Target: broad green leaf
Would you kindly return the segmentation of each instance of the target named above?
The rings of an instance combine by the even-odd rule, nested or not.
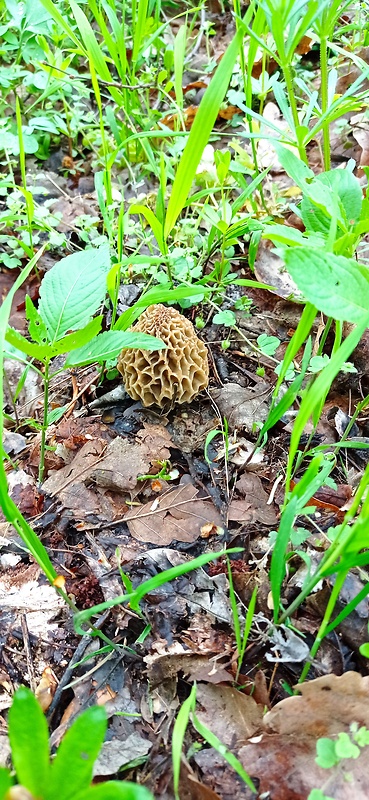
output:
[[[207,144],[221,104],[227,91],[240,46],[243,39],[243,30],[239,29],[227,49],[202,99],[197,113],[185,148],[179,164],[173,185],[167,209],[164,230],[164,239],[168,237],[187,199],[204,149]]]
[[[325,314],[341,321],[358,322],[369,313],[369,271],[352,259],[305,247],[297,247],[286,251],[285,256],[285,261],[288,271],[309,302]]]
[[[20,687],[15,693],[12,705],[9,711],[9,737],[12,753],[12,759],[18,782],[28,789],[34,797],[44,797],[49,781],[50,768],[49,759],[49,737],[46,719],[33,693],[27,687]]]
[[[53,356],[74,350],[88,344],[100,333],[103,316],[99,316],[92,319],[83,329],[68,334],[52,346],[52,352]]]
[[[363,196],[359,182],[348,169],[334,169],[316,176],[314,180],[314,184],[322,184],[330,189],[340,202],[342,217],[345,223],[345,227],[348,228],[360,219]],[[328,232],[330,223],[329,217],[321,212],[320,215],[317,209],[307,195],[302,200],[300,208],[304,223],[309,230]]]
[[[299,229],[286,225],[275,223],[276,224],[265,225],[262,234],[262,238],[271,240],[271,241],[285,245],[293,246],[297,245],[299,246],[324,247],[325,242],[325,238],[314,233],[308,236],[300,231]]]
[[[161,340],[147,334],[138,332],[129,332],[114,330],[104,332],[98,336],[91,342],[85,346],[73,351],[66,359],[66,366],[80,366],[97,361],[101,362],[110,359],[115,359],[119,354],[123,348],[134,348],[148,350],[150,351],[164,349],[166,346]]]
[[[58,355],[80,347],[85,344],[89,343],[99,332],[101,328],[102,317],[98,316],[91,321],[81,330],[68,334],[54,344],[49,343],[43,344],[37,344],[28,340],[15,329],[9,328],[6,333],[6,340],[20,351],[40,361],[44,361],[46,357],[50,359]]]
[[[134,783],[126,782],[110,781],[92,787],[74,797],[73,800],[154,800],[153,795],[144,787]]]
[[[20,351],[38,360],[43,361],[47,357],[50,352],[50,344],[40,345],[28,340],[16,330],[9,327],[6,332],[5,337],[9,343]]]
[[[336,198],[337,208],[341,222],[341,227],[346,231],[360,219],[362,202],[362,192],[359,182],[348,169],[335,169],[318,175],[307,189],[300,206],[303,222],[308,230],[324,233],[328,233],[330,226],[331,209],[326,207],[325,203],[327,196],[326,189],[330,191],[332,198]],[[316,206],[322,189],[324,193],[320,207]],[[317,196],[313,195],[313,191],[317,191]]]
[[[77,330],[84,327],[89,321],[105,298],[107,274],[110,268],[109,246],[104,246],[96,250],[87,250],[65,257],[55,265],[44,277],[40,289],[39,313],[46,324],[50,339],[54,342],[61,338],[70,330]]]
[[[283,168],[292,179],[296,185],[303,189],[306,185],[307,180],[310,180],[314,178],[314,173],[305,163],[300,160],[296,154],[289,149],[277,142],[273,142],[273,146],[276,151],[279,160]]]
[[[94,763],[103,743],[107,725],[105,708],[95,706],[82,713],[75,721],[64,737],[58,749],[57,754],[51,766],[49,783],[45,795],[45,800],[74,800],[77,793],[87,789],[92,779]]]

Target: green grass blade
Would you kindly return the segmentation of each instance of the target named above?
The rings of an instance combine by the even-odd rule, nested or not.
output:
[[[175,177],[168,205],[164,229],[164,239],[168,237],[186,201],[202,155],[217,117],[218,111],[226,93],[243,37],[243,31],[239,30],[228,47],[202,99]]]
[[[13,526],[24,542],[28,549],[47,576],[48,580],[52,583],[57,574],[52,565],[47,552],[35,533],[26,521],[9,495],[6,474],[3,464],[3,457],[0,457],[0,504],[6,518]],[[15,294],[32,270],[43,252],[43,247],[31,260],[16,279],[11,289],[2,304],[0,311],[0,408],[4,407],[3,381],[3,368],[5,345],[5,337],[13,299]],[[2,453],[2,448],[4,417],[0,413],[0,448]]]
[[[196,686],[194,683],[189,696],[182,704],[179,711],[173,728],[172,739],[172,757],[173,779],[173,785],[175,800],[180,800],[179,791],[179,785],[182,751],[184,738],[188,726],[191,710],[193,710],[196,698]]]

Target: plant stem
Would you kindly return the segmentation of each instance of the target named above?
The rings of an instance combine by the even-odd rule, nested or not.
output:
[[[41,433],[40,459],[38,479],[40,484],[42,483],[44,471],[45,461],[46,437],[48,425],[48,407],[49,385],[49,373],[50,361],[48,358],[45,362],[44,377],[44,394],[43,419]]]
[[[322,115],[328,110],[328,69],[327,46],[327,37],[321,37],[320,44],[320,57],[321,79],[321,86],[320,88]],[[323,147],[324,169],[326,171],[330,170],[331,163],[330,156],[330,133],[328,120],[325,120],[323,126]]]
[[[295,129],[296,141],[298,148],[300,159],[307,165],[308,161],[305,148],[298,139],[298,129],[300,125],[297,108],[296,99],[294,91],[293,80],[291,65],[288,63],[281,62],[281,67],[286,85],[287,92]]]
[[[348,573],[345,571],[338,575],[334,585],[317,635],[313,645],[310,651],[310,658],[314,659],[325,635],[326,629],[328,626],[341,590]],[[311,665],[312,664],[308,661],[304,666],[300,677],[298,683],[302,683],[308,675]]]

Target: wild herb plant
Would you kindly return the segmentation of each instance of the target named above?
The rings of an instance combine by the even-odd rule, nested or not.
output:
[[[42,482],[44,472],[47,429],[51,422],[59,418],[66,409],[62,408],[50,413],[48,400],[50,379],[57,373],[52,371],[52,360],[58,355],[68,353],[64,366],[88,364],[95,361],[100,362],[116,358],[122,348],[136,346],[146,349],[160,349],[165,346],[161,341],[145,334],[130,333],[125,331],[112,330],[100,333],[103,316],[92,317],[99,307],[103,306],[106,294],[107,276],[111,266],[108,246],[92,251],[88,250],[68,256],[57,263],[44,277],[40,286],[40,302],[37,310],[28,295],[26,299],[26,314],[31,342],[13,328],[8,328],[5,339],[19,351],[43,364],[44,406],[41,433],[39,481]]]
[[[113,781],[92,785],[93,770],[95,762],[103,743],[107,726],[106,712],[102,706],[91,707],[77,718],[67,732],[57,750],[55,757],[50,760],[49,734],[45,717],[36,699],[30,690],[21,686],[14,695],[8,718],[12,762],[14,771],[4,767],[0,769],[0,800],[9,800],[22,795],[40,800],[55,800],[56,796],[62,800],[126,800],[152,800],[152,795],[145,787],[129,782]]]

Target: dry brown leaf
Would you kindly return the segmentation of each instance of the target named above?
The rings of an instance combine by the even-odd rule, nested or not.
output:
[[[218,389],[211,390],[211,395],[217,405],[222,416],[226,417],[231,428],[243,429],[249,432],[253,431],[256,423],[264,422],[268,413],[268,406],[266,402],[269,388],[264,384],[263,388],[258,387],[254,390],[240,386],[235,383],[229,383]]]
[[[174,540],[188,542],[194,542],[200,536],[202,527],[207,523],[211,523],[215,526],[221,526],[221,517],[210,500],[198,499],[198,490],[189,482],[167,492],[162,496],[138,508],[134,508],[125,515],[124,519],[127,523],[132,536],[140,541],[144,541],[163,546],[168,545]]]
[[[196,712],[201,722],[209,728],[227,747],[240,748],[251,737],[262,731],[263,707],[256,704],[253,698],[227,686],[216,686],[208,684],[200,684],[197,689],[197,700],[199,704]]]
[[[151,687],[157,687],[169,679],[177,678],[179,672],[183,673],[190,681],[203,681],[214,684],[233,681],[233,676],[216,657],[211,658],[210,655],[203,655],[186,650],[180,643],[176,642],[171,645],[164,647],[162,652],[147,656],[144,659],[147,665],[147,671]]]
[[[137,476],[149,473],[152,465],[168,459],[170,455],[167,442],[161,438],[156,440],[149,430],[141,443],[133,443],[126,439],[118,437],[111,442],[101,460],[90,472],[90,478],[98,485],[111,490],[120,491],[134,489],[137,484]],[[158,426],[150,426],[154,428]]]
[[[228,510],[228,520],[239,521],[255,522],[257,521],[265,525],[275,525],[277,521],[276,513],[272,505],[267,505],[268,496],[264,490],[260,478],[253,473],[249,472],[243,474],[236,484],[235,488],[244,497],[241,499],[233,499]]]
[[[273,289],[274,293],[280,297],[298,302],[301,302],[302,296],[294,282],[287,271],[281,258],[271,250],[275,246],[269,241],[261,241],[258,250],[257,257],[255,263],[255,275],[259,281],[269,284]]]
[[[311,789],[323,787],[329,776],[329,795],[338,800],[366,800],[369,796],[369,774],[365,747],[358,759],[345,760],[338,766],[328,771],[318,767],[315,762],[317,738],[331,737],[348,730],[352,722],[369,727],[369,677],[363,677],[354,672],[348,672],[341,676],[329,675],[305,683],[298,687],[302,695],[287,698],[279,703],[264,717],[263,726],[266,731],[259,742],[246,744],[237,754],[247,771],[260,781],[259,788],[260,793],[269,793],[273,800],[306,800]],[[347,772],[352,777],[347,783]]]

